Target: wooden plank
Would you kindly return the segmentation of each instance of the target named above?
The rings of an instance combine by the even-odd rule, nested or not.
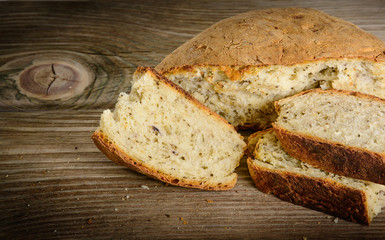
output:
[[[178,46],[215,22],[238,13],[253,9],[294,6],[313,7],[354,23],[385,41],[385,3],[379,0],[362,1],[354,0],[330,1],[246,1],[154,1],[145,0],[120,2],[0,2],[0,235],[1,239],[116,239],[122,238],[159,239],[171,238],[246,239],[260,238],[277,239],[360,239],[365,238],[382,239],[385,234],[385,213],[380,214],[369,227],[338,220],[328,215],[288,203],[258,191],[251,181],[244,158],[237,171],[239,179],[236,187],[230,191],[215,192],[169,186],[113,163],[97,150],[90,137],[97,126],[102,109],[113,106],[120,91],[129,91],[131,76],[138,65],[154,66],[166,55]],[[82,93],[73,98],[52,100],[40,99],[26,95],[18,89],[17,81],[21,72],[38,64],[49,64],[45,71],[51,74],[49,66],[59,64],[65,62],[76,68],[84,67],[92,75],[91,82]]]
[[[203,1],[193,3],[174,1],[164,1],[154,2],[148,1],[116,2],[63,2],[25,3],[5,2],[0,9],[0,75],[3,80],[0,84],[0,108],[8,110],[27,109],[60,109],[99,108],[112,106],[119,92],[128,91],[132,75],[138,65],[154,66],[166,55],[181,44],[212,24],[222,19],[247,10],[271,7],[301,5],[305,7],[314,7],[357,24],[385,41],[385,7],[382,1],[368,1],[366,5],[359,1],[329,1],[320,2],[314,1],[304,1],[302,5],[296,1],[285,1],[263,2],[243,1],[236,4],[228,1],[218,3]],[[65,100],[48,101],[31,97],[19,91],[17,81],[21,72],[39,63],[49,63],[56,64],[59,62],[75,63],[84,67],[91,77],[90,83],[83,93],[73,98]]]
[[[215,192],[167,186],[162,183],[115,164],[98,151],[92,142],[90,136],[98,124],[100,110],[91,110],[79,111],[64,111],[32,112],[27,113],[17,112],[0,113],[0,207],[0,232],[6,237],[14,239],[22,239],[27,236],[37,238],[55,239],[62,238],[84,238],[91,237],[96,239],[130,237],[153,238],[248,238],[261,237],[287,239],[307,237],[308,238],[380,237],[385,231],[385,214],[380,214],[369,227],[363,226],[340,220],[335,224],[335,217],[284,202],[270,195],[264,194],[256,190],[250,178],[244,158],[241,165],[237,170],[239,177],[237,186],[229,191]]]

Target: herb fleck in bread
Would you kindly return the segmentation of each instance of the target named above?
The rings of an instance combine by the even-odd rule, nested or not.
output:
[[[381,208],[385,206],[385,186],[369,182],[341,176],[331,173],[323,171],[292,157],[283,150],[273,131],[270,129],[265,131],[256,133],[250,136],[248,148],[251,155],[248,159],[248,165],[250,173],[255,184],[258,189],[265,193],[272,193],[283,200],[334,215],[340,218],[359,223],[368,225],[377,214],[381,212]]]
[[[147,175],[173,185],[211,190],[224,190],[232,188],[236,184],[237,174],[233,172],[238,165],[246,146],[241,137],[227,121],[197,101],[183,90],[157,73],[151,68],[139,68],[134,75],[134,82],[130,94],[121,93],[114,111],[105,110],[101,117],[100,126],[92,136],[96,146],[112,160]]]
[[[275,131],[284,149],[292,156],[319,168],[331,172],[342,175],[378,183],[385,184],[385,100],[369,95],[344,91],[315,89],[275,102],[278,117],[273,125]]]
[[[308,89],[320,87],[362,92],[385,98],[385,43],[352,24],[314,9],[294,8],[275,8],[243,13],[218,22],[179,47],[161,62],[156,69],[188,91],[193,96],[237,127],[267,128],[276,117],[273,102]]]

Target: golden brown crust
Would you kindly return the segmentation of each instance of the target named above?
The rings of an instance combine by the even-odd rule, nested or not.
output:
[[[270,193],[283,200],[319,211],[320,211],[354,222],[369,225],[370,221],[368,214],[366,196],[364,192],[343,185],[327,179],[314,178],[285,171],[268,169],[253,164],[252,159],[249,157],[247,161],[250,174],[257,188],[264,193]]]
[[[271,128],[266,129],[261,131],[258,131],[250,135],[247,140],[247,155],[252,158],[254,157],[254,151],[258,142],[260,138],[261,137],[266,134],[274,130]]]
[[[104,153],[108,158],[114,162],[127,167],[138,172],[172,185],[209,190],[226,190],[230,189],[234,187],[236,183],[236,177],[233,182],[225,183],[218,185],[211,184],[199,181],[193,180],[178,179],[174,177],[160,172],[147,166],[131,156],[127,154],[116,145],[108,139],[106,135],[98,131],[96,131],[92,136],[93,141],[100,151]]]
[[[273,123],[273,125],[276,135],[284,150],[291,156],[316,167],[323,170],[345,176],[369,181],[385,185],[385,154],[372,152],[361,148],[347,146],[300,133],[291,132]]]
[[[243,13],[223,20],[213,25],[182,45],[164,59],[155,69],[161,73],[170,72],[179,68],[189,69],[193,66],[255,66],[278,65],[290,65],[312,61],[328,59],[356,58],[377,61],[385,61],[385,43],[371,34],[364,31],[353,24],[314,9],[298,8],[274,8]]]
[[[190,179],[178,179],[170,175],[168,175],[150,167],[126,153],[111,141],[101,131],[97,131],[91,136],[97,146],[108,158],[117,163],[128,167],[136,171],[151,177],[173,185],[187,187],[209,190],[227,190],[233,188],[236,183],[236,176],[232,182],[224,183],[217,185]],[[205,106],[177,85],[158,73],[154,69],[147,67],[138,67],[134,75],[147,73],[152,74],[154,80],[160,83],[165,84],[171,88],[169,89],[177,92],[183,96],[180,96],[187,99],[200,109],[209,115],[228,127],[230,131],[236,132],[233,126],[220,116]],[[244,139],[242,136],[238,135],[240,139]],[[242,157],[241,155],[238,164]],[[245,144],[244,149],[247,147]]]
[[[325,140],[314,136],[310,136],[302,133],[287,130],[273,122],[273,127],[277,137],[285,151],[291,156],[324,170],[344,176],[370,181],[381,184],[385,184],[385,154],[373,152],[362,148],[347,146],[334,142]],[[280,111],[280,104],[288,99],[308,94],[314,92],[330,94],[350,95],[369,100],[379,102],[385,105],[385,100],[371,95],[355,92],[331,89],[329,90],[315,89],[311,89],[285,99],[275,102],[275,108],[278,115]]]

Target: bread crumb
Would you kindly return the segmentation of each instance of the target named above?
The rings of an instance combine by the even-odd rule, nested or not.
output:
[[[4,177],[7,178],[8,178],[9,175],[8,174]]]
[[[87,220],[87,224],[91,224],[93,220],[92,218],[91,218]]]
[[[180,217],[180,221],[181,220],[183,224],[187,224],[189,223],[182,218],[184,217]]]
[[[114,211],[118,211],[118,209],[116,208],[114,208]]]
[[[213,200],[209,199],[205,200],[209,203],[213,203]]]
[[[305,236],[303,236],[303,240],[307,240],[307,237]]]
[[[333,222],[336,223],[338,223],[339,220],[337,216],[336,218],[334,218]]]
[[[126,195],[125,198],[128,199],[131,197],[128,195]]]
[[[150,188],[149,187],[145,185],[141,185],[141,188],[144,189],[149,190]]]
[[[318,226],[320,223],[321,222],[317,222]]]
[[[22,160],[23,159],[23,155],[19,154],[19,160]]]
[[[127,189],[129,188],[125,188],[125,191],[129,190]]]
[[[79,157],[75,160],[80,160],[80,157]]]

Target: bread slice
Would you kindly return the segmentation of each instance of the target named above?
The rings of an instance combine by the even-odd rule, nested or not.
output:
[[[97,147],[113,161],[133,169],[139,172],[173,185],[211,190],[224,190],[232,188],[236,183],[237,175],[234,171],[243,155],[246,145],[242,138],[228,122],[221,117],[204,106],[180,88],[150,68],[138,68],[134,76],[134,82],[130,94],[121,93],[114,111],[106,110],[102,114],[99,127],[92,137]]]
[[[319,168],[328,171],[345,176],[366,180],[385,185],[385,100],[368,95],[352,92],[316,89],[307,91],[291,97],[276,102],[277,119],[273,126],[279,140],[286,151],[292,156]]]
[[[377,214],[381,212],[381,208],[385,206],[385,186],[369,182],[341,176],[315,168],[308,164],[294,158],[289,155],[284,151],[276,137],[274,132],[270,129],[265,131],[255,133],[249,137],[249,149],[252,154],[248,159],[248,167],[252,178],[257,188],[264,193],[272,193],[280,199],[320,211],[354,222],[368,225]]]
[[[156,68],[168,78],[185,89],[197,99],[239,128],[267,128],[276,117],[273,102],[280,99],[309,89],[321,87],[362,92],[385,98],[385,43],[349,22],[328,15],[318,10],[301,8],[273,8],[243,13],[220,21],[202,32],[178,48],[165,58]]]

